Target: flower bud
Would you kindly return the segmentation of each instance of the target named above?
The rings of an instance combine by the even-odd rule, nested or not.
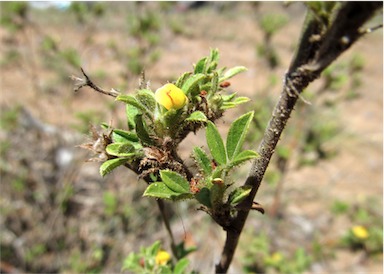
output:
[[[156,90],[155,94],[155,98],[158,103],[163,106],[168,110],[173,109],[180,109],[186,104],[187,100],[187,98],[182,90],[173,84],[168,83],[162,87]]]

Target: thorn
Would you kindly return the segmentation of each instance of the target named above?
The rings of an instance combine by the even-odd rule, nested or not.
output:
[[[260,212],[260,213],[264,214],[265,212],[264,208],[258,203],[257,202],[253,202],[252,207],[251,205],[251,210],[255,210]]]

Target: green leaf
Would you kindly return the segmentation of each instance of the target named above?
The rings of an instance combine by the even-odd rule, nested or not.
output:
[[[111,159],[104,162],[100,167],[99,171],[102,177],[103,177],[119,166],[124,164],[130,159],[124,158],[114,158],[116,159]]]
[[[130,143],[127,142],[123,143],[115,143],[109,144],[106,148],[106,152],[110,155],[121,157],[131,157],[135,155],[136,154],[134,146]]]
[[[194,70],[194,74],[204,73],[205,71],[205,67],[207,59],[207,57],[203,57],[205,58],[200,59],[195,66]]]
[[[141,90],[139,90],[136,96],[137,100],[143,105],[146,107],[147,111],[148,112],[153,113],[155,110],[156,105],[156,101],[154,95],[154,94],[151,90],[143,89]]]
[[[196,112],[191,113],[189,117],[185,119],[186,121],[199,122],[207,122],[208,119],[207,118],[203,112],[199,111],[194,111]]]
[[[228,102],[233,100],[231,99],[234,99],[237,93],[235,91],[234,93],[227,95],[222,95],[222,98],[224,102]]]
[[[185,194],[190,193],[190,190],[189,183],[184,177],[177,173],[173,171],[167,170],[161,170],[160,173],[161,178],[164,183],[167,187],[173,191],[178,194]]]
[[[241,164],[249,160],[259,157],[259,155],[257,152],[250,150],[246,150],[241,152],[233,159],[232,159],[228,165],[229,168],[232,168]]]
[[[219,60],[219,50],[217,49],[211,49],[209,58],[210,62],[210,63],[212,62],[216,62],[216,64]]]
[[[161,242],[159,241],[155,241],[152,246],[148,247],[146,251],[148,252],[145,252],[148,257],[152,257],[157,255],[157,254],[160,250],[161,246]]]
[[[118,95],[115,100],[117,101],[121,101],[129,105],[131,105],[138,109],[139,110],[144,111],[142,112],[147,112],[147,108],[134,97],[135,96],[129,95]]]
[[[206,207],[211,208],[212,206],[210,198],[210,190],[208,188],[204,187],[196,194],[195,195],[196,200]]]
[[[212,77],[211,84],[212,84],[211,91],[212,93],[216,93],[218,89],[219,83],[218,84],[219,78],[218,73],[216,72],[214,72]]]
[[[237,66],[235,67],[234,67],[225,72],[222,78],[220,78],[219,83],[220,83],[226,80],[231,78],[236,75],[247,70],[247,68],[243,66]]]
[[[146,144],[151,145],[153,144],[152,140],[149,135],[145,126],[142,115],[138,115],[135,117],[136,131],[136,132],[138,136],[142,143]]]
[[[135,107],[131,105],[127,104],[126,107],[126,112],[128,128],[131,130],[131,129],[135,129],[136,125],[135,120],[137,115],[142,113]]]
[[[197,163],[201,171],[206,177],[210,175],[212,172],[211,161],[205,152],[199,147],[194,147],[193,152],[193,157]]]
[[[237,188],[232,192],[230,194],[228,198],[228,202],[233,206],[237,205],[239,203],[245,199],[250,193],[252,189],[252,187],[250,186],[244,186]]]
[[[204,79],[206,77],[205,74],[200,74],[200,73],[192,76],[184,83],[181,89],[183,90],[186,95],[192,94],[193,95],[197,95],[199,92],[199,85],[200,81]]]
[[[212,87],[212,82],[207,82],[207,83],[200,85],[200,91],[204,90],[206,91],[210,91]]]
[[[177,87],[182,88],[182,87],[186,80],[190,77],[192,73],[190,72],[186,72],[180,76],[177,80],[175,84]]]
[[[179,193],[172,190],[163,182],[156,182],[151,184],[150,184],[145,191],[143,195],[144,196],[159,198],[163,199],[167,199],[175,201],[185,199],[189,199],[193,198],[193,194],[189,193]]]
[[[226,187],[225,183],[221,183],[223,184],[213,184],[213,185],[210,190],[210,201],[213,208],[221,207],[221,206],[223,203],[223,198],[225,193]],[[215,179],[219,179],[221,178],[217,178]]]
[[[226,157],[226,153],[223,141],[215,125],[210,121],[209,120],[207,125],[206,132],[206,138],[208,146],[212,156],[219,165],[225,165],[227,161]]]
[[[227,109],[235,107],[239,105],[250,101],[251,100],[247,97],[236,97],[233,101],[229,101],[233,99],[232,98],[228,100],[228,98],[225,98],[223,95],[223,99],[224,101],[221,107],[221,109]]]
[[[123,143],[128,141],[129,142],[138,142],[139,140],[136,133],[130,131],[126,131],[118,129],[114,129],[112,133],[112,138],[115,143]]]
[[[166,199],[173,199],[171,198],[178,194],[177,193],[168,188],[163,182],[154,182],[156,183],[151,183],[146,189],[143,195],[143,196],[159,198]]]
[[[217,68],[218,64],[218,62],[214,61],[212,61],[207,69],[207,73],[211,73],[212,72]]]
[[[231,124],[227,138],[226,145],[228,159],[231,160],[240,152],[246,136],[248,130],[254,114],[253,112],[248,112],[237,119]]]
[[[173,271],[173,274],[182,274],[186,272],[186,268],[187,268],[189,264],[189,260],[187,258],[183,258],[179,260],[176,264]]]

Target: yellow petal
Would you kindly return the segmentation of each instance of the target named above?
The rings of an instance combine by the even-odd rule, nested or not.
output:
[[[165,265],[171,258],[170,254],[168,252],[164,251],[162,251],[160,250],[157,254],[155,260],[157,265]]]
[[[361,226],[355,226],[352,228],[352,232],[354,236],[360,239],[364,239],[368,238],[369,234],[365,227]]]
[[[169,83],[156,90],[155,94],[155,98],[158,103],[163,106],[168,110],[172,108],[175,109],[179,109],[181,108],[186,104],[187,98],[184,93],[181,89],[172,84]]]

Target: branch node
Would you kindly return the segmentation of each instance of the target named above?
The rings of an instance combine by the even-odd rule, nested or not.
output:
[[[290,77],[286,75],[285,78],[284,85],[286,88],[287,94],[291,97],[297,97],[306,104],[308,105],[312,105],[312,103],[304,98],[298,91],[294,85],[293,82]]]

